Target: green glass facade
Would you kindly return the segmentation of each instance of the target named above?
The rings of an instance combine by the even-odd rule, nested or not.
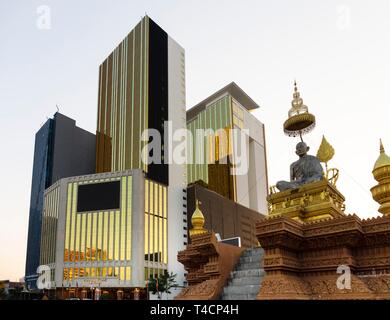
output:
[[[191,132],[193,139],[193,144],[189,138],[188,141],[188,151],[189,159],[187,167],[187,180],[189,184],[198,180],[202,180],[207,183],[209,178],[208,164],[213,163],[215,159],[215,153],[219,144],[209,135],[202,137],[197,137],[197,129],[212,129],[214,132],[220,129],[228,129],[233,127],[232,102],[232,98],[230,95],[226,95],[208,106],[205,110],[201,111],[195,118],[187,122],[187,129]],[[224,148],[229,151],[229,146],[222,146]]]

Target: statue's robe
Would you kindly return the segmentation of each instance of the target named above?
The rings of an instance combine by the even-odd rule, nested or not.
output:
[[[316,181],[322,180],[324,175],[322,166],[320,162],[317,157],[310,155],[305,155],[295,162],[291,164],[290,169],[290,182],[286,181],[279,181],[276,186],[281,191],[298,188],[304,184]]]

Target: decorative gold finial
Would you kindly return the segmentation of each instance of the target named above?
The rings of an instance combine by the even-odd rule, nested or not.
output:
[[[294,80],[294,86],[293,99],[291,103],[291,108],[288,113],[288,119],[284,123],[284,131],[286,135],[295,137],[300,136],[302,141],[302,135],[307,133],[311,131],[315,126],[315,119],[314,115],[310,114],[307,106],[303,104],[303,100],[300,96],[298,89],[296,80]]]
[[[382,141],[381,137],[380,140],[380,152],[381,154],[385,153],[385,151]]]
[[[288,116],[291,117],[298,114],[308,112],[308,107],[303,104],[303,100],[301,97],[301,95],[298,90],[297,82],[298,81],[294,80],[294,87],[293,100],[291,101],[291,105],[292,107],[288,113]]]
[[[289,111],[288,116],[289,114],[289,117],[293,116],[297,114],[308,112],[308,108],[307,106],[303,104],[303,100],[300,96],[300,92],[298,90],[296,80],[294,80],[294,88],[293,99],[291,103],[292,107]]]
[[[320,161],[325,163],[325,164],[333,158],[335,152],[333,147],[332,146],[326,139],[324,135],[323,136],[322,141],[320,146],[317,152],[317,157]]]
[[[390,214],[390,157],[386,154],[381,138],[380,141],[380,154],[375,164],[372,172],[374,177],[378,184],[370,189],[374,200],[380,204],[378,211],[383,214]]]
[[[196,208],[192,216],[191,221],[193,228],[189,230],[190,237],[194,236],[195,235],[206,233],[207,231],[204,227],[205,219],[203,214],[199,207],[200,202],[198,201],[200,200],[196,199]]]
[[[384,145],[383,147],[382,139],[380,139],[380,154],[374,166],[374,170],[384,166],[389,166],[390,164],[390,158],[385,152]]]

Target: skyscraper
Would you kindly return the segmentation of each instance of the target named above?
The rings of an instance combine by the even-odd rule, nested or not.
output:
[[[207,184],[208,188],[246,207],[266,215],[268,210],[266,200],[268,189],[264,124],[249,112],[260,107],[237,85],[232,82],[187,111],[187,127],[193,138],[193,143],[188,145],[188,153],[187,178],[189,184],[200,180]],[[232,134],[231,129],[237,129],[237,135]],[[239,165],[247,169],[239,172]],[[199,136],[199,130],[206,130]],[[218,133],[226,133],[225,138]]]
[[[142,135],[146,129],[154,129],[164,138],[167,134],[164,129],[165,122],[170,120],[172,132],[186,127],[185,74],[185,64],[184,49],[177,44],[174,40],[149,17],[145,16],[104,61],[99,67],[99,82],[97,128],[96,137],[96,173],[115,172],[130,169],[142,169],[146,174],[147,178],[167,186],[168,194],[168,270],[178,274],[177,280],[180,284],[184,278],[184,270],[181,264],[177,262],[176,256],[186,243],[186,225],[184,221],[186,213],[184,192],[186,188],[186,165],[166,162],[169,156],[168,151],[175,148],[175,142],[170,143],[166,140],[162,139],[161,150],[161,163],[152,163],[148,164],[142,161],[142,156],[147,157],[146,145],[149,141],[142,141]]]
[[[95,135],[76,126],[75,121],[57,112],[52,119],[48,119],[36,134],[35,139],[33,170],[30,202],[29,223],[25,273],[27,285],[34,289],[36,285],[36,272],[39,265],[42,216],[44,195],[44,190],[61,178],[94,172],[95,152]]]

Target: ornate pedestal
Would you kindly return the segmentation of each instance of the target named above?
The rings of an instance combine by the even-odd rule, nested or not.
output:
[[[311,183],[304,185],[300,188],[271,194],[267,198],[269,206],[269,217],[285,216],[301,222],[305,222],[343,216],[345,207],[344,204],[345,198],[334,186],[324,179],[320,181]]]
[[[266,273],[257,299],[390,299],[390,216],[386,216],[367,220],[361,220],[355,215],[347,215],[324,221],[317,221],[306,223],[300,223],[287,217],[282,216],[271,219],[264,219],[257,223],[257,238],[265,251],[264,266]],[[341,281],[341,286],[337,284],[343,278],[349,280],[345,282]]]

